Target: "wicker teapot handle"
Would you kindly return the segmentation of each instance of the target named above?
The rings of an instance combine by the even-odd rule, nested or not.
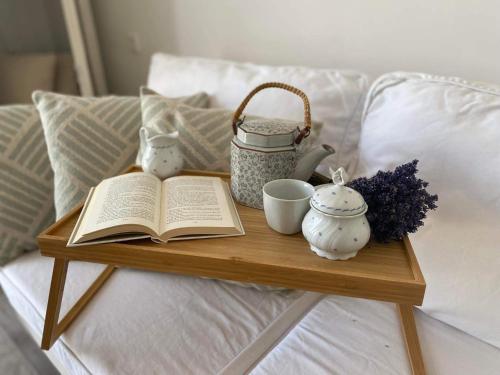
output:
[[[308,98],[304,92],[299,89],[287,84],[276,82],[268,82],[260,85],[253,89],[245,98],[241,103],[235,112],[233,116],[232,125],[234,134],[237,135],[237,128],[239,119],[243,111],[248,103],[255,94],[264,89],[269,88],[279,88],[293,93],[299,96],[303,100],[304,106],[304,122],[305,126],[300,132],[296,138],[294,143],[298,144],[305,138],[310,134],[311,125],[311,121],[310,106]]]

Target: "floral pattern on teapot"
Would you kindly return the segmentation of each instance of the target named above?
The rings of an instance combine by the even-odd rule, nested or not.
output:
[[[263,194],[262,187],[268,182],[276,179],[287,178],[292,174],[296,166],[296,152],[294,148],[286,151],[268,153],[264,152],[258,152],[239,147],[233,141],[231,144],[231,189],[236,200],[241,204],[256,208],[263,209]]]
[[[243,120],[239,127],[243,130],[247,132],[255,133],[265,135],[273,135],[280,134],[293,133],[297,131],[299,123],[301,122],[274,119],[267,119],[264,124],[261,119],[256,120]]]

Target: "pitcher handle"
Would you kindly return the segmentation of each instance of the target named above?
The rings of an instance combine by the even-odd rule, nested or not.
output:
[[[140,144],[143,154],[145,151],[147,146],[148,132],[147,128],[143,127],[141,127],[139,131]]]
[[[232,123],[233,131],[235,135],[237,134],[238,122],[241,115],[246,106],[253,96],[260,91],[267,88],[280,88],[295,94],[299,96],[303,100],[304,106],[304,122],[305,126],[299,133],[295,140],[295,144],[300,144],[300,142],[310,134],[311,124],[310,104],[308,98],[304,92],[297,88],[287,84],[278,82],[268,82],[260,85],[253,89],[244,99],[236,110],[233,116]]]

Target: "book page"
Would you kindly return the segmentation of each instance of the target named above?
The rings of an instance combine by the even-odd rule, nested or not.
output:
[[[161,233],[177,228],[188,227],[234,227],[235,225],[226,196],[223,186],[223,181],[217,177],[180,176],[168,179],[163,182],[162,196],[161,223]]]
[[[142,225],[150,228],[157,233],[159,228],[160,214],[161,181],[152,174],[137,172],[114,177],[104,180],[97,186],[87,211],[83,219],[82,225],[82,229],[85,233],[89,233],[108,228],[123,225]]]

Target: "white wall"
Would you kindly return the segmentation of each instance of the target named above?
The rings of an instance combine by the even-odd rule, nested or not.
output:
[[[110,90],[116,93],[136,94],[138,86],[145,82],[150,54],[156,51],[279,65],[285,64],[354,69],[364,71],[374,78],[382,73],[395,70],[421,71],[445,75],[455,75],[469,79],[500,83],[500,0],[421,0],[189,0],[94,0],[93,4]]]

